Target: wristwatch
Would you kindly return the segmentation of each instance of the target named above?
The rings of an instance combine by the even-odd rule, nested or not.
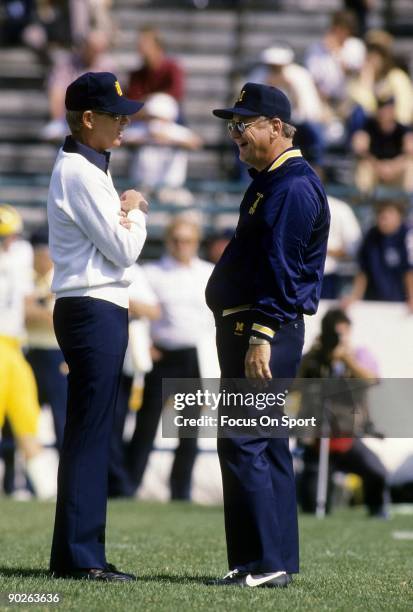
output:
[[[249,344],[252,345],[265,345],[270,344],[270,342],[264,338],[255,336],[250,336],[249,340]]]

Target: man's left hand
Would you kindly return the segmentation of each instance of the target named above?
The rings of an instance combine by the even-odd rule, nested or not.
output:
[[[247,379],[257,380],[271,380],[272,377],[269,365],[271,354],[271,345],[269,344],[250,345],[245,358],[245,374]]]
[[[130,230],[132,226],[132,224],[130,220],[128,219],[127,215],[128,214],[123,211],[120,211],[119,215],[120,217],[119,223],[128,230]]]

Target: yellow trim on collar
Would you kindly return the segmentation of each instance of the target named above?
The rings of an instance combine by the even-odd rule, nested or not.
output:
[[[302,157],[302,154],[300,150],[288,150],[279,156],[272,165],[269,169],[268,172],[275,170],[281,166],[283,164],[289,159],[293,158]]]

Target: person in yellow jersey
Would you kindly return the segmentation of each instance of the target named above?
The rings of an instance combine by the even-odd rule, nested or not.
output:
[[[31,269],[27,261],[27,255],[15,240],[22,229],[22,220],[18,212],[11,206],[0,203],[0,429],[7,417],[18,446],[25,460],[26,471],[37,497],[48,498],[54,495],[56,486],[49,457],[43,450],[38,438],[39,410],[36,386],[32,371],[21,350],[21,344],[24,334],[25,302],[32,292],[31,277]]]
[[[53,263],[51,259],[48,244],[48,227],[44,225],[36,228],[30,239],[33,250],[33,282],[34,286],[33,295],[26,302],[26,321],[28,350],[26,357],[33,370],[38,390],[39,401],[41,405],[48,404],[51,410],[56,438],[56,446],[59,452],[62,448],[64,428],[66,419],[67,374],[68,368],[57,342],[53,327],[53,309],[55,301],[51,289],[53,273]]]

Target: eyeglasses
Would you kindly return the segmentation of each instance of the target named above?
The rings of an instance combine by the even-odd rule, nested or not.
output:
[[[259,118],[255,120],[248,123],[243,122],[239,121],[230,121],[227,123],[227,127],[230,134],[234,131],[236,130],[241,134],[243,134],[246,130],[249,127],[260,121],[268,119],[267,117],[259,117]]]
[[[129,117],[126,115],[117,114],[105,111],[95,110],[91,111],[96,114],[109,116],[113,121],[128,121],[129,123]]]
[[[194,238],[175,236],[171,236],[169,239],[171,243],[178,244],[194,244],[198,242],[198,240]]]

